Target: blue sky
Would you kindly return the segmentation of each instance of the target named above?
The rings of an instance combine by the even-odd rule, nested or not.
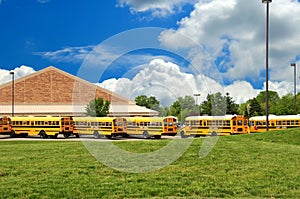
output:
[[[131,14],[128,7],[122,7],[118,6],[118,1],[107,1],[91,0],[87,1],[79,0],[75,2],[70,0],[51,0],[47,1],[29,0],[19,1],[21,0],[2,0],[0,6],[1,47],[1,57],[0,67],[6,69],[12,69],[17,66],[24,65],[31,66],[38,70],[48,66],[53,65],[75,75],[80,63],[58,62],[51,60],[44,59],[44,58],[35,54],[38,52],[44,52],[55,51],[70,47],[97,45],[107,38],[124,31],[135,28],[153,26],[169,28],[175,27],[178,20],[185,14],[189,14],[188,10],[191,10],[192,6],[185,6],[185,11],[178,15],[174,15],[161,19],[156,18],[152,19],[146,14]],[[146,19],[141,18],[146,17]]]
[[[18,71],[19,77],[47,67],[51,65],[104,87],[129,98],[142,94],[154,95],[166,105],[170,104],[176,97],[201,93],[201,100],[205,99],[206,95],[217,91],[228,92],[240,103],[257,95],[265,87],[265,6],[261,1],[233,0],[172,0],[168,1],[160,0],[155,1],[147,0],[113,0],[107,1],[91,0],[87,1],[53,0],[0,0],[0,44],[1,48],[0,71],[0,85],[10,80],[9,71],[13,70]],[[298,64],[300,57],[300,5],[298,0],[275,0],[270,5],[270,88],[282,95],[292,92],[293,70],[289,66],[292,61]],[[139,34],[139,29],[153,27],[153,32],[145,33]],[[121,44],[117,43],[122,38]]]

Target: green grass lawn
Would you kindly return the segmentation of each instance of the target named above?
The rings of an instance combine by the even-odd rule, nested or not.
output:
[[[47,142],[41,141],[0,141],[0,198],[148,198],[152,197],[157,198],[206,198],[210,197],[215,198],[300,198],[300,129],[289,130],[257,134],[221,137],[214,148],[205,158],[199,159],[199,151],[204,139],[195,139],[185,154],[172,164],[162,169],[153,172],[136,174],[117,171],[110,168],[97,161],[87,150],[81,142],[71,141],[51,141]],[[145,141],[135,141],[115,142],[120,148],[139,153],[158,149],[168,144],[170,140],[149,140]]]

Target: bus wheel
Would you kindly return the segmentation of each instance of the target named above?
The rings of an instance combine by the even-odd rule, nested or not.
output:
[[[148,139],[150,137],[147,131],[144,131],[143,134],[143,138]]]
[[[107,135],[105,136],[107,139],[111,139],[112,137],[112,135]]]
[[[50,137],[50,138],[55,139],[56,139],[58,135],[56,134],[51,136]]]
[[[211,135],[213,136],[217,136],[217,134],[214,130]]]
[[[45,131],[41,130],[43,131],[40,131],[39,136],[40,134],[41,138],[45,139],[45,138],[49,137],[48,136]]]
[[[79,138],[80,137],[78,133],[74,135],[77,137],[75,138]]]
[[[13,129],[10,134],[11,139],[12,138],[16,137],[15,131]]]
[[[155,135],[154,138],[156,139],[160,139],[161,137],[161,135]]]
[[[181,131],[180,134],[181,134],[181,138],[187,138],[187,137],[184,133],[184,131]]]
[[[93,133],[95,139],[99,139],[100,137],[98,131],[94,131],[94,135]]]
[[[69,133],[65,133],[63,134],[64,138],[67,138],[71,135]]]

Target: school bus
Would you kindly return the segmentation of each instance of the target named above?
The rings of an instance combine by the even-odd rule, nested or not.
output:
[[[11,135],[12,131],[11,121],[10,117],[6,116],[2,116],[2,118],[0,115],[0,134],[5,135]]]
[[[240,134],[244,134],[248,133],[248,121],[246,117],[241,115],[227,115],[223,116],[190,116],[185,118],[184,124],[181,128],[181,136],[182,138],[190,136],[194,136],[196,137],[208,135],[216,136],[219,135],[227,135]]]
[[[163,131],[162,135],[176,136],[175,135],[177,134],[178,128],[178,121],[177,117],[171,116],[167,116],[163,118]]]
[[[126,133],[126,121],[124,118],[110,117],[73,117],[73,119],[75,127],[75,131],[77,135],[93,135],[95,139],[96,138],[103,138],[105,137],[110,139],[111,138],[115,136],[124,136]]]
[[[300,127],[300,115],[269,115],[268,119],[269,121],[268,127],[269,131],[276,130],[280,130],[290,128],[296,128]],[[249,119],[249,131],[252,133],[262,132],[266,132],[266,116],[255,116],[250,118]]]
[[[148,138],[154,137],[156,139],[160,139],[163,134],[166,135],[174,135],[174,130],[176,129],[176,134],[178,130],[172,126],[171,127],[171,123],[169,120],[169,128],[168,125],[168,119],[167,121],[165,117],[126,117],[127,125],[127,135],[140,135],[147,139]],[[172,119],[172,125],[176,124],[173,120],[175,118],[170,117],[170,121]]]
[[[9,117],[11,118],[12,130],[11,137],[14,137],[18,135],[25,137],[28,136],[39,136],[43,138],[57,138],[58,135],[61,134],[66,138],[73,134],[73,124],[72,117],[62,117],[54,116],[56,117],[51,116],[39,117],[32,116],[29,116],[25,117]]]

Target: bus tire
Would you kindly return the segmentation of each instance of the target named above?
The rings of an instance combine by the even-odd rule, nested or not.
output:
[[[217,132],[214,131],[210,134],[213,136],[217,136]]]
[[[41,138],[46,139],[48,136],[44,130],[40,131],[39,136],[40,134]]]
[[[75,137],[78,138],[81,136],[77,133],[73,135],[77,136]]]
[[[149,133],[146,131],[144,131],[143,134],[143,138],[147,139],[150,138]]]
[[[93,133],[95,139],[99,139],[100,137],[99,133],[97,132],[99,131],[94,131],[94,135]]]
[[[52,139],[56,139],[58,135],[56,133],[55,135],[51,135],[50,138]]]
[[[70,134],[69,133],[65,133],[63,134],[64,138],[69,138]]]
[[[112,135],[107,135],[105,136],[107,139],[111,139],[112,137]]]
[[[155,140],[156,139],[160,139],[161,137],[161,135],[154,135]]]
[[[15,138],[16,136],[15,131],[13,129],[10,134],[11,139],[12,138]]]
[[[181,138],[187,138],[187,137],[184,133],[184,131],[182,131],[180,132]]]

